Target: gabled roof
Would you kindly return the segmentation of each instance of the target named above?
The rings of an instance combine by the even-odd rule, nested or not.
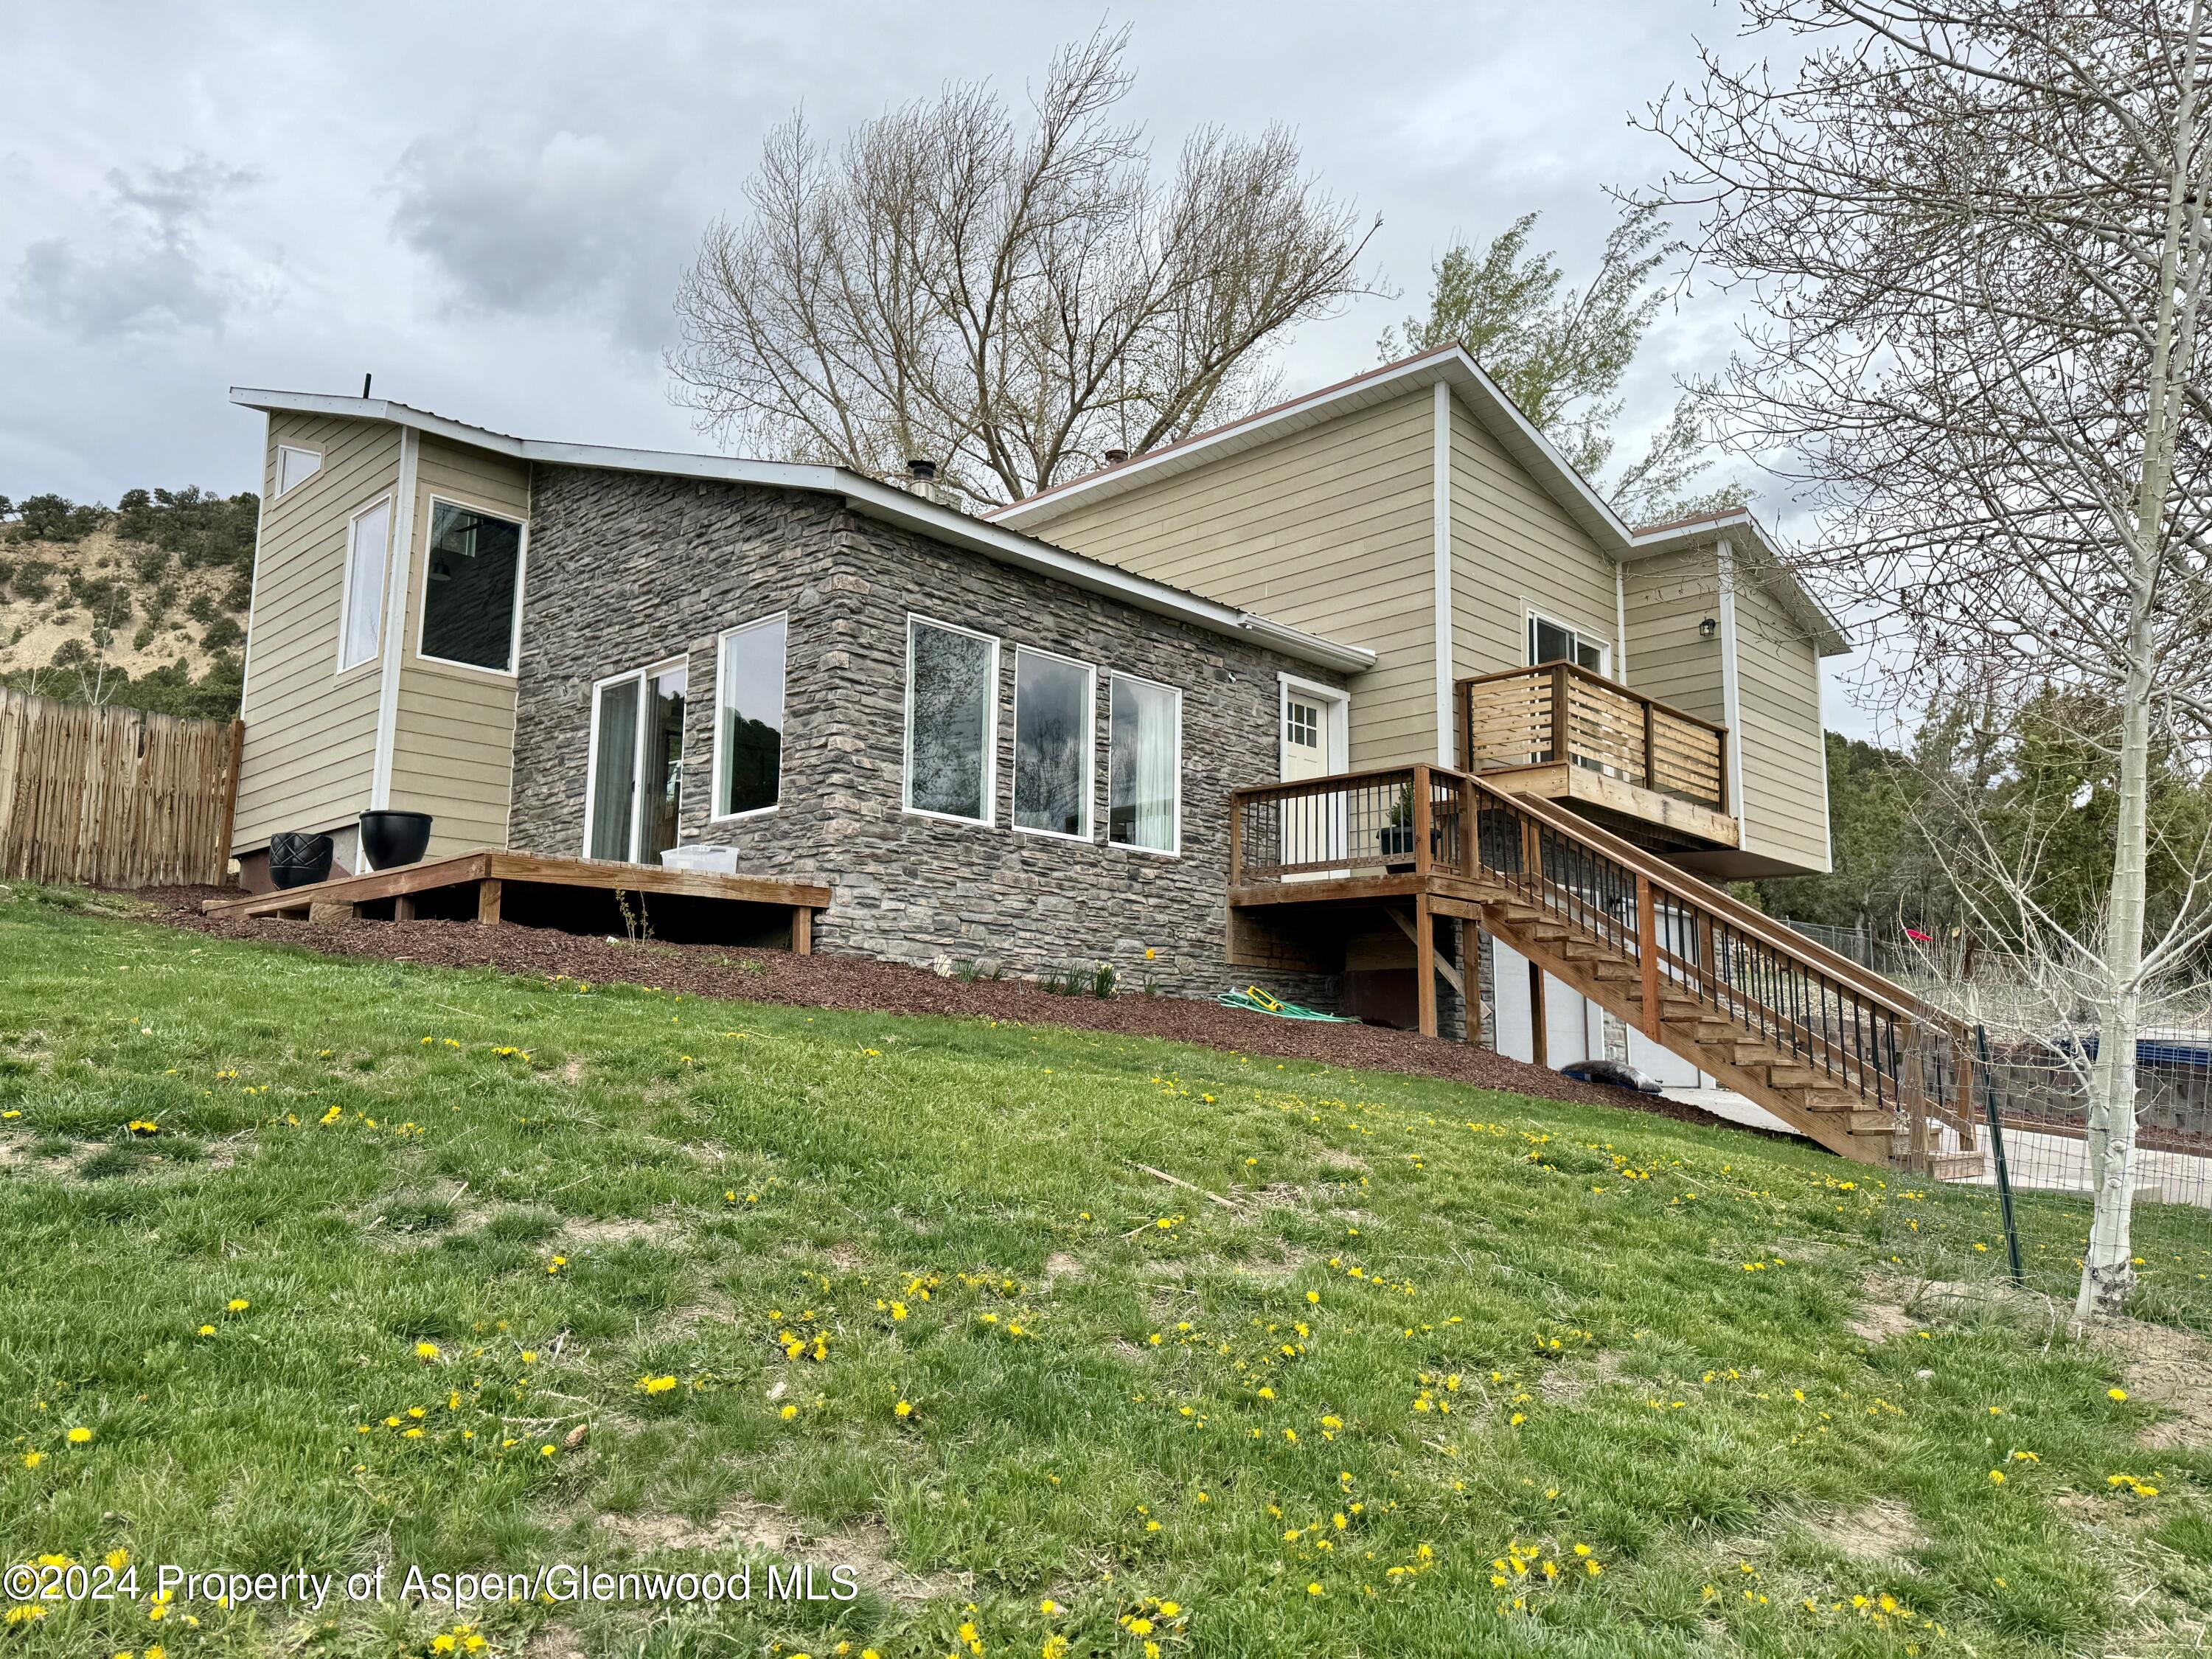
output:
[[[1607,556],[1623,562],[1726,537],[1752,537],[1772,568],[1776,595],[1828,655],[1849,649],[1842,629],[1792,574],[1753,516],[1741,509],[1638,531],[1631,528],[1461,346],[1455,344],[1401,360],[1026,497],[988,514],[992,521],[1038,532],[1076,508],[1109,501],[1304,429],[1439,383],[1449,386],[1454,397]]]
[[[1753,556],[1737,564],[1738,572],[1761,584],[1796,624],[1805,629],[1821,657],[1845,654],[1852,648],[1844,627],[1790,570],[1784,560],[1753,514],[1740,507],[1644,527],[1633,532],[1625,559],[1631,561],[1690,550],[1726,538],[1734,549],[1747,549]]]
[[[1461,346],[1451,345],[1389,364],[1026,497],[990,514],[994,521],[1036,530],[1076,507],[1113,498],[1313,426],[1441,382],[1450,386],[1454,395],[1564,510],[1609,552],[1626,543],[1629,528]]]
[[[726,482],[839,497],[852,511],[1145,610],[1252,641],[1302,661],[1346,673],[1373,667],[1374,651],[1314,635],[1052,545],[1030,535],[839,467],[569,443],[513,436],[382,398],[232,387],[229,400],[245,408],[381,422],[523,461]]]

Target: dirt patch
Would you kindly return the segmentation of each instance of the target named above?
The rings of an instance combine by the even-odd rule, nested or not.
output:
[[[1579,1400],[1596,1388],[1617,1381],[1626,1370],[1629,1356],[1626,1351],[1608,1349],[1599,1352],[1593,1364],[1559,1365],[1547,1371],[1538,1382],[1535,1392],[1548,1403],[1565,1403]]]
[[[532,1634],[524,1651],[526,1659],[586,1659],[586,1650],[580,1638],[565,1626],[550,1623]]]
[[[562,1237],[577,1245],[610,1246],[640,1241],[663,1246],[684,1237],[685,1225],[678,1220],[627,1218],[597,1219],[571,1218],[562,1224]]]
[[[1908,1506],[1895,1498],[1877,1498],[1847,1515],[1814,1522],[1814,1527],[1839,1551],[1855,1558],[1870,1559],[1900,1557],[1926,1547],[1931,1541]]]
[[[1064,1252],[1054,1252],[1045,1261],[1045,1288],[1048,1289],[1056,1283],[1080,1279],[1085,1275],[1086,1269],[1078,1259]]]
[[[2116,1320],[2100,1324],[2093,1332],[2094,1339],[2122,1362],[2124,1384],[2134,1400],[2160,1407],[2170,1414],[2142,1433],[2142,1444],[2155,1449],[2212,1450],[2212,1343],[2178,1328],[2133,1320]]]
[[[1926,1327],[1896,1302],[1870,1299],[1844,1323],[1847,1331],[1870,1344],[1878,1345],[1895,1336],[1909,1334]]]
[[[678,1516],[656,1513],[635,1516],[600,1515],[596,1524],[641,1551],[738,1550],[771,1553],[794,1563],[823,1569],[850,1565],[859,1583],[895,1602],[908,1606],[961,1591],[965,1581],[951,1574],[916,1574],[893,1559],[889,1530],[878,1522],[866,1522],[839,1528],[822,1528],[775,1505],[743,1500],[702,1525]]]
[[[1759,1135],[1684,1103],[1572,1082],[1551,1071],[1474,1047],[1382,1027],[1285,1021],[1197,999],[1132,996],[1103,1000],[1055,996],[1024,981],[945,978],[922,967],[857,957],[655,943],[648,952],[621,941],[511,925],[484,927],[471,922],[349,921],[312,927],[280,919],[202,915],[199,902],[230,890],[161,886],[132,895],[155,906],[150,917],[206,936],[300,945],[332,955],[453,967],[489,967],[522,975],[647,986],[688,995],[824,1009],[988,1018],[1007,1023],[1152,1037],[1275,1059],[1310,1061],[1353,1073],[1389,1073],[1430,1077],[1510,1094],[1643,1112],[1703,1127]],[[1344,1152],[1340,1168],[1364,1170],[1365,1164]]]

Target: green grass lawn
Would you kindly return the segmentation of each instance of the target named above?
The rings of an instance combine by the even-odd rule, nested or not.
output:
[[[957,1021],[769,1008],[215,943],[19,886],[0,907],[0,1433],[4,1555],[136,1569],[137,1595],[11,1616],[0,1652],[82,1655],[494,1653],[1006,1655],[1967,1654],[2194,1650],[2212,1605],[2212,1454],[2142,1443],[2161,1418],[2108,1357],[2003,1300],[1869,1313],[1905,1205],[1962,1243],[1970,1212],[1799,1147],[1634,1115],[1129,1039]],[[321,1610],[150,1598],[158,1565],[252,1572],[501,1569],[730,1570],[751,1563],[751,1601],[687,1606],[499,1601],[463,1610],[333,1599]],[[2211,1261],[2200,1218],[2148,1217],[2144,1248],[2153,1311],[2203,1326]],[[854,1569],[854,1599],[769,1600],[773,1561]]]

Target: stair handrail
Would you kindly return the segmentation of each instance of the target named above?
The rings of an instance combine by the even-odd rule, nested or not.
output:
[[[1458,774],[1498,803],[1525,813],[1626,866],[1676,898],[1702,907],[1769,946],[1846,982],[1880,1004],[1893,1015],[1936,1024],[1962,1026],[1950,1016],[1852,960],[1781,924],[1719,888],[1678,869],[1591,821],[1542,798],[1496,789],[1476,774]]]

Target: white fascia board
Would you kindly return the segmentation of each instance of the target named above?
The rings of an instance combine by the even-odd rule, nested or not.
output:
[[[1341,672],[1356,673],[1374,667],[1377,654],[1368,647],[1343,644],[1132,574],[838,467],[515,438],[381,399],[233,387],[230,400],[242,406],[380,421],[528,462],[694,478],[841,496],[853,510],[1148,611],[1223,633],[1255,637],[1285,654]]]

